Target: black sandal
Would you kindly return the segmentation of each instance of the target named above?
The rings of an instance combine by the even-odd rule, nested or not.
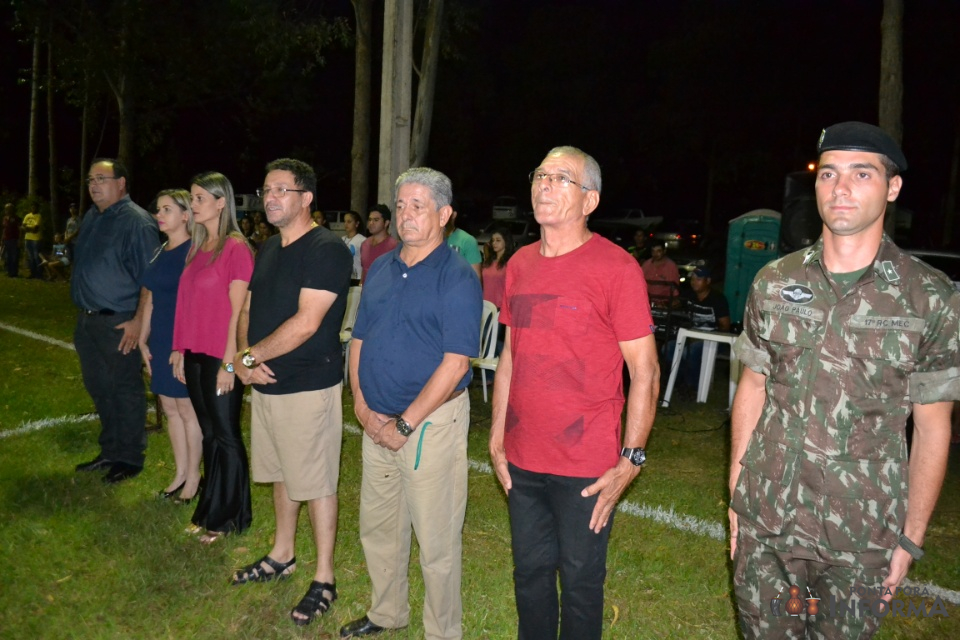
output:
[[[279,563],[266,555],[255,562],[242,568],[234,573],[232,580],[232,585],[236,586],[250,582],[268,582],[275,579],[280,580],[284,579],[293,573],[292,571],[285,572],[296,563],[296,557],[292,558],[288,563]],[[264,570],[263,565],[269,566],[274,572],[268,572]]]
[[[290,616],[296,625],[301,626],[308,625],[314,618],[323,616],[329,609],[338,596],[335,584],[313,581],[306,594],[295,608],[291,610]],[[328,599],[323,592],[329,592],[332,596]],[[303,618],[295,617],[295,613],[302,614]]]

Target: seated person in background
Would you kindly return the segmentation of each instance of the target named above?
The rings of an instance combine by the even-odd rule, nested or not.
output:
[[[64,242],[64,238],[63,234],[58,233],[54,235],[54,243],[52,247],[52,253],[41,257],[40,265],[45,270],[46,280],[55,281],[61,278],[65,281],[69,279],[64,269],[71,263],[67,254],[67,246]]]
[[[691,277],[691,292],[685,292],[682,298],[683,309],[689,313],[693,329],[700,331],[713,331],[730,332],[731,325],[728,301],[722,293],[711,289],[712,275],[710,267],[702,266],[694,271]],[[694,388],[698,385],[703,349],[703,340],[687,339],[680,366],[679,376],[683,384]],[[668,372],[672,364],[676,341],[672,340],[667,343],[665,356],[669,366],[665,368]]]
[[[679,272],[676,264],[666,256],[666,247],[660,243],[651,247],[651,258],[647,260],[641,265],[647,284],[651,306],[656,307],[670,306],[677,297],[679,288]]]

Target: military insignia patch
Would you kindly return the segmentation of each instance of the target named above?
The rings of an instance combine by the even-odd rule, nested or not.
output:
[[[810,288],[799,284],[795,284],[784,287],[780,290],[780,296],[785,301],[800,304],[805,304],[809,302],[813,299],[813,293]]]

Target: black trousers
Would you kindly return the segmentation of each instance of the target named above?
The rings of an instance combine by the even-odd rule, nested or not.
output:
[[[7,275],[11,277],[17,277],[19,273],[19,259],[20,261],[19,245],[17,240],[4,240],[4,258]]]
[[[192,518],[193,523],[210,531],[241,532],[250,526],[252,519],[251,494],[248,457],[242,437],[240,424],[243,402],[244,387],[237,379],[231,392],[217,396],[217,376],[221,366],[221,359],[188,351],[185,355],[185,374],[187,390],[199,421],[203,437],[203,461],[205,478],[198,504]]]
[[[146,415],[146,398],[139,351],[134,350],[125,356],[118,348],[123,332],[114,327],[134,317],[132,313],[109,315],[88,315],[80,311],[74,335],[74,345],[79,357],[84,385],[93,400],[101,421],[100,455],[107,460],[143,467],[147,442],[145,427]]]
[[[604,590],[608,541],[613,522],[613,513],[601,533],[596,534],[588,527],[597,496],[583,498],[580,492],[597,479],[559,476],[525,471],[510,464],[509,470],[513,484],[508,496],[511,526],[516,604],[519,618],[518,640],[557,640],[558,636],[562,640],[600,640],[602,633]],[[560,585],[559,598],[557,590],[558,576]]]

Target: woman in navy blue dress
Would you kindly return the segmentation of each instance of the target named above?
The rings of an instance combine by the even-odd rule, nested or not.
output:
[[[189,192],[182,189],[171,189],[159,192],[156,201],[156,216],[160,230],[166,234],[167,240],[152,261],[141,282],[146,294],[140,340],[140,351],[151,379],[151,391],[159,398],[168,422],[168,430],[175,461],[176,473],[169,485],[157,494],[162,498],[171,498],[179,493],[176,502],[184,504],[189,502],[197,495],[200,479],[200,463],[202,455],[202,432],[185,385],[174,377],[169,359],[172,351],[172,338],[179,282],[190,246],[193,223]],[[157,359],[151,357],[155,352]]]

